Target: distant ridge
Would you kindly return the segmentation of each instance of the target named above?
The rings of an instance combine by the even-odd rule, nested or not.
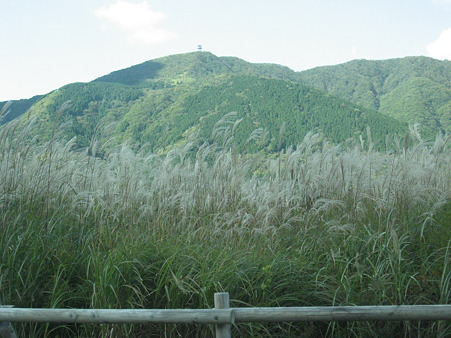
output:
[[[241,149],[276,151],[281,146],[296,146],[309,131],[319,132],[333,142],[343,142],[348,138],[362,135],[366,138],[367,126],[371,129],[374,140],[382,144],[386,134],[404,134],[408,123],[421,122],[425,135],[431,135],[437,131],[449,133],[451,104],[450,63],[423,57],[412,57],[378,61],[356,60],[336,66],[320,67],[298,73],[284,66],[273,64],[253,64],[235,57],[219,57],[207,52],[193,52],[162,57],[107,74],[89,83],[69,84],[44,96],[36,97],[25,102],[12,101],[13,119],[28,111],[27,117],[37,117],[40,126],[36,131],[38,141],[48,139],[55,127],[67,121],[70,126],[64,133],[67,138],[77,137],[77,146],[83,147],[90,143],[94,136],[107,138],[112,146],[127,141],[139,147],[145,144],[155,151],[167,149],[196,135],[208,140],[216,123],[228,113],[235,111],[235,118],[241,121],[234,131],[234,143]],[[255,129],[261,129],[259,142],[248,143],[248,138]],[[115,126],[104,131],[99,136],[98,124]]]
[[[117,71],[111,73],[96,79],[95,82],[113,82],[132,85],[144,84],[153,80],[180,81],[190,81],[194,79],[198,79],[213,75],[225,74],[248,75],[262,76],[289,80],[298,81],[298,76],[294,71],[287,67],[275,64],[256,64],[250,63],[235,57],[219,57],[209,52],[190,52],[192,53],[177,54],[155,59]]]
[[[420,56],[395,59],[371,61],[367,60],[356,60],[334,66],[319,67],[299,73],[301,82],[368,108],[375,109],[381,113],[409,123],[420,123],[433,129],[449,133],[451,132],[451,61],[441,61],[427,57]]]
[[[419,123],[442,132],[451,132],[451,61],[441,61],[424,56],[382,60],[355,60],[334,66],[324,66],[300,72],[295,72],[287,67],[275,64],[253,64],[234,57],[218,57],[208,52],[194,52],[168,56],[150,61],[109,74],[96,80],[129,84],[137,84],[154,79],[190,80],[214,74],[241,74],[262,76],[300,82],[367,108],[373,109],[385,115],[393,117],[408,123]]]

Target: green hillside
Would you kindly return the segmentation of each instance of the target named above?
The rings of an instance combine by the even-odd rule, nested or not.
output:
[[[62,123],[66,126],[63,133],[66,138],[77,137],[76,146],[86,147],[94,136],[108,142],[111,146],[129,141],[137,147],[147,144],[154,152],[187,140],[195,134],[208,139],[216,123],[230,112],[236,112],[234,118],[241,121],[234,129],[234,143],[242,149],[265,149],[272,152],[282,146],[297,145],[309,131],[317,131],[333,142],[341,142],[365,133],[368,126],[371,130],[373,139],[383,145],[386,134],[403,134],[409,123],[421,123],[423,135],[428,136],[436,131],[449,132],[451,98],[450,63],[422,57],[376,61],[358,60],[336,66],[318,68],[298,73],[286,67],[273,64],[253,64],[234,57],[218,57],[208,52],[194,52],[163,57],[108,74],[88,83],[70,84],[34,101],[26,100],[27,105],[13,101],[11,107],[21,107],[10,117],[16,117],[29,110],[26,116],[35,118],[40,122],[35,132],[38,140],[49,140]],[[255,129],[259,136],[258,141],[246,142]]]
[[[208,86],[196,94],[186,98],[183,111],[187,113],[179,116],[180,121],[176,119],[174,125],[181,125],[187,117],[195,116],[196,111],[209,111],[208,115],[200,120],[201,135],[207,137],[211,133],[216,123],[228,112],[237,111],[237,117],[243,119],[240,125],[236,128],[235,140],[242,148],[253,130],[260,128],[268,132],[266,146],[273,151],[279,146],[286,147],[299,144],[309,131],[318,131],[334,142],[342,142],[347,139],[366,132],[366,126],[370,128],[375,139],[382,141],[387,133],[395,134],[404,132],[406,126],[393,119],[385,117],[373,111],[356,106],[336,97],[332,97],[306,86],[282,80],[262,78],[258,78],[251,76],[231,76],[215,86]]]
[[[218,57],[209,52],[195,52],[191,53],[172,55],[152,60],[121,70],[116,71],[95,80],[95,82],[112,82],[130,85],[139,85],[147,87],[152,87],[156,83],[179,84],[182,82],[191,82],[197,79],[205,78],[214,75],[229,74],[252,75],[291,80],[296,81],[298,78],[297,73],[287,67],[274,64],[256,64],[250,63],[235,57]]]
[[[275,151],[279,148],[298,144],[310,130],[320,132],[334,142],[342,142],[349,138],[365,134],[367,126],[371,129],[374,140],[383,142],[386,134],[399,134],[405,132],[407,126],[398,121],[303,85],[289,81],[246,75],[214,75],[194,81],[175,85],[165,85],[160,88],[150,88],[107,82],[80,83],[68,85],[42,99],[34,108],[30,116],[39,119],[38,137],[42,140],[50,139],[57,128],[64,123],[69,123],[63,131],[67,139],[77,136],[77,145],[81,147],[87,146],[95,133],[103,129],[103,138],[113,145],[129,141],[138,148],[146,144],[154,151],[166,148],[189,139],[194,133],[205,139],[209,138],[217,122],[230,112],[236,112],[235,120],[242,119],[241,123],[234,129],[234,143],[242,150],[264,148],[269,151]],[[255,129],[259,129],[265,137],[249,144],[247,140]],[[110,128],[97,128],[100,123]]]
[[[418,123],[443,132],[451,132],[451,61],[441,61],[425,57],[407,57],[400,59],[394,59],[378,61],[358,60],[335,66],[320,67],[299,73],[300,80],[304,83],[365,107],[378,110],[382,114],[396,118],[409,123]]]
[[[25,99],[10,101],[11,102],[6,101],[0,102],[0,108],[1,112],[0,117],[0,125],[5,124],[9,122],[23,114],[28,110],[38,101],[45,96],[43,95],[37,95],[29,99]]]

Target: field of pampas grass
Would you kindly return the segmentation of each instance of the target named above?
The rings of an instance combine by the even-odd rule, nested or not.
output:
[[[139,309],[212,308],[214,292],[230,292],[232,306],[302,306],[426,304],[450,304],[451,256],[451,157],[449,136],[440,136],[432,143],[424,142],[414,128],[404,139],[387,137],[387,151],[378,152],[363,141],[339,145],[329,144],[316,134],[308,134],[302,143],[272,156],[263,154],[238,154],[225,143],[209,144],[194,141],[163,154],[149,154],[144,151],[132,151],[127,145],[105,151],[94,139],[88,151],[73,151],[74,140],[62,143],[57,136],[45,144],[38,144],[32,135],[33,121],[25,125],[12,122],[0,128],[0,303],[23,307],[66,308],[134,308]],[[375,337],[386,336],[395,337],[416,336],[447,337],[451,331],[445,322],[406,322],[295,323],[239,324],[232,328],[234,336]],[[214,328],[208,325],[95,325],[39,324],[13,324],[19,336],[78,337],[91,336],[113,337],[213,336]]]

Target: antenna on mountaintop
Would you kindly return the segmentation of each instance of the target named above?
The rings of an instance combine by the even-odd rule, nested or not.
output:
[[[197,48],[198,52],[202,52],[202,45],[198,45]]]

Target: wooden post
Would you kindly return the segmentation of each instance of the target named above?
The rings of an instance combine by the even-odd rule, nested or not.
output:
[[[214,296],[214,301],[215,309],[229,309],[230,307],[229,294],[228,292],[222,292],[220,293],[215,293]],[[216,338],[231,338],[231,324],[216,324]],[[232,323],[233,321],[233,315],[232,317]]]
[[[11,323],[9,322],[0,322],[0,337],[3,338],[17,338],[17,336]],[[0,305],[0,308],[11,308],[14,306],[10,305]]]

